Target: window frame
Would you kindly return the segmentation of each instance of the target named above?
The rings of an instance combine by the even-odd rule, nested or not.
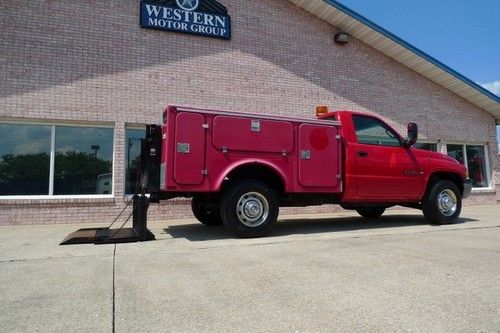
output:
[[[63,199],[77,199],[81,198],[86,199],[106,199],[113,198],[115,193],[116,149],[116,129],[114,123],[101,123],[79,122],[74,123],[70,121],[66,122],[62,121],[56,122],[45,121],[27,120],[18,121],[14,120],[0,120],[0,124],[46,126],[50,126],[51,130],[50,146],[49,173],[49,193],[42,195],[8,195],[4,196],[0,195],[0,200],[23,200],[38,199],[42,200]],[[75,127],[109,128],[113,130],[113,140],[112,145],[113,149],[112,156],[112,186],[110,194],[83,194],[53,195],[54,187],[55,155],[56,126]]]
[[[453,145],[462,146],[462,150],[465,164],[461,164],[466,167],[468,173],[469,171],[469,167],[467,163],[468,159],[466,146],[482,146],[483,148],[485,168],[487,186],[483,187],[473,187],[472,190],[474,192],[478,192],[489,191],[493,190],[492,183],[492,179],[490,171],[489,151],[487,143],[467,143],[451,141],[445,143],[446,151],[445,153],[448,157],[448,145]]]

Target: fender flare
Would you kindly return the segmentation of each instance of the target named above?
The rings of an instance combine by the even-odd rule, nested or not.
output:
[[[240,160],[228,166],[216,179],[214,188],[216,191],[220,191],[225,178],[232,172],[238,168],[250,165],[257,165],[262,166],[271,170],[278,176],[280,180],[283,185],[283,188],[285,192],[289,189],[289,182],[283,171],[278,167],[274,164],[270,162],[265,160],[258,159],[252,158],[254,159],[246,159]]]

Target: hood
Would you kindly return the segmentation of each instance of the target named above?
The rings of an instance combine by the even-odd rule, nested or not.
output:
[[[446,154],[441,153],[422,149],[420,149],[412,147],[412,151],[413,151],[415,155],[421,158],[427,158],[434,159],[443,160],[459,164],[461,165],[458,161],[451,157]]]
[[[429,158],[446,160],[446,161],[453,162],[459,164],[460,164],[457,160],[453,158],[448,155],[447,154],[430,151],[428,151],[428,156]]]
[[[451,157],[446,154],[425,150],[412,148],[416,157],[421,160],[428,160],[428,166],[430,171],[448,172],[452,172],[460,175],[465,178],[467,178],[467,168],[455,159]]]

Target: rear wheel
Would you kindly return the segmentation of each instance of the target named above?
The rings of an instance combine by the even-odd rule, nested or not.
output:
[[[366,218],[375,219],[379,218],[385,211],[385,207],[362,207],[355,210],[359,213],[358,214]]]
[[[205,195],[196,195],[192,197],[191,205],[193,214],[197,220],[204,224],[208,226],[215,226],[222,225],[222,222],[220,214],[219,207],[217,202],[210,201]]]
[[[429,222],[435,224],[450,224],[456,222],[460,214],[462,205],[462,201],[460,192],[457,186],[453,182],[446,180],[442,180],[433,184],[422,203],[422,208],[424,215]]]
[[[279,213],[278,201],[274,190],[264,183],[257,181],[247,180],[249,181],[241,181],[236,183],[229,188],[224,195],[221,202],[221,216],[224,224],[240,237],[258,237],[268,233],[275,224]]]

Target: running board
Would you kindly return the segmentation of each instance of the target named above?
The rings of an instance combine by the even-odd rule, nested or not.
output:
[[[80,229],[68,235],[59,245],[84,244],[99,244],[122,243],[144,241],[155,240],[155,236],[147,227],[147,211],[149,204],[149,198],[144,195],[134,195],[133,200],[133,228],[127,228],[112,229],[108,228],[86,228]]]

